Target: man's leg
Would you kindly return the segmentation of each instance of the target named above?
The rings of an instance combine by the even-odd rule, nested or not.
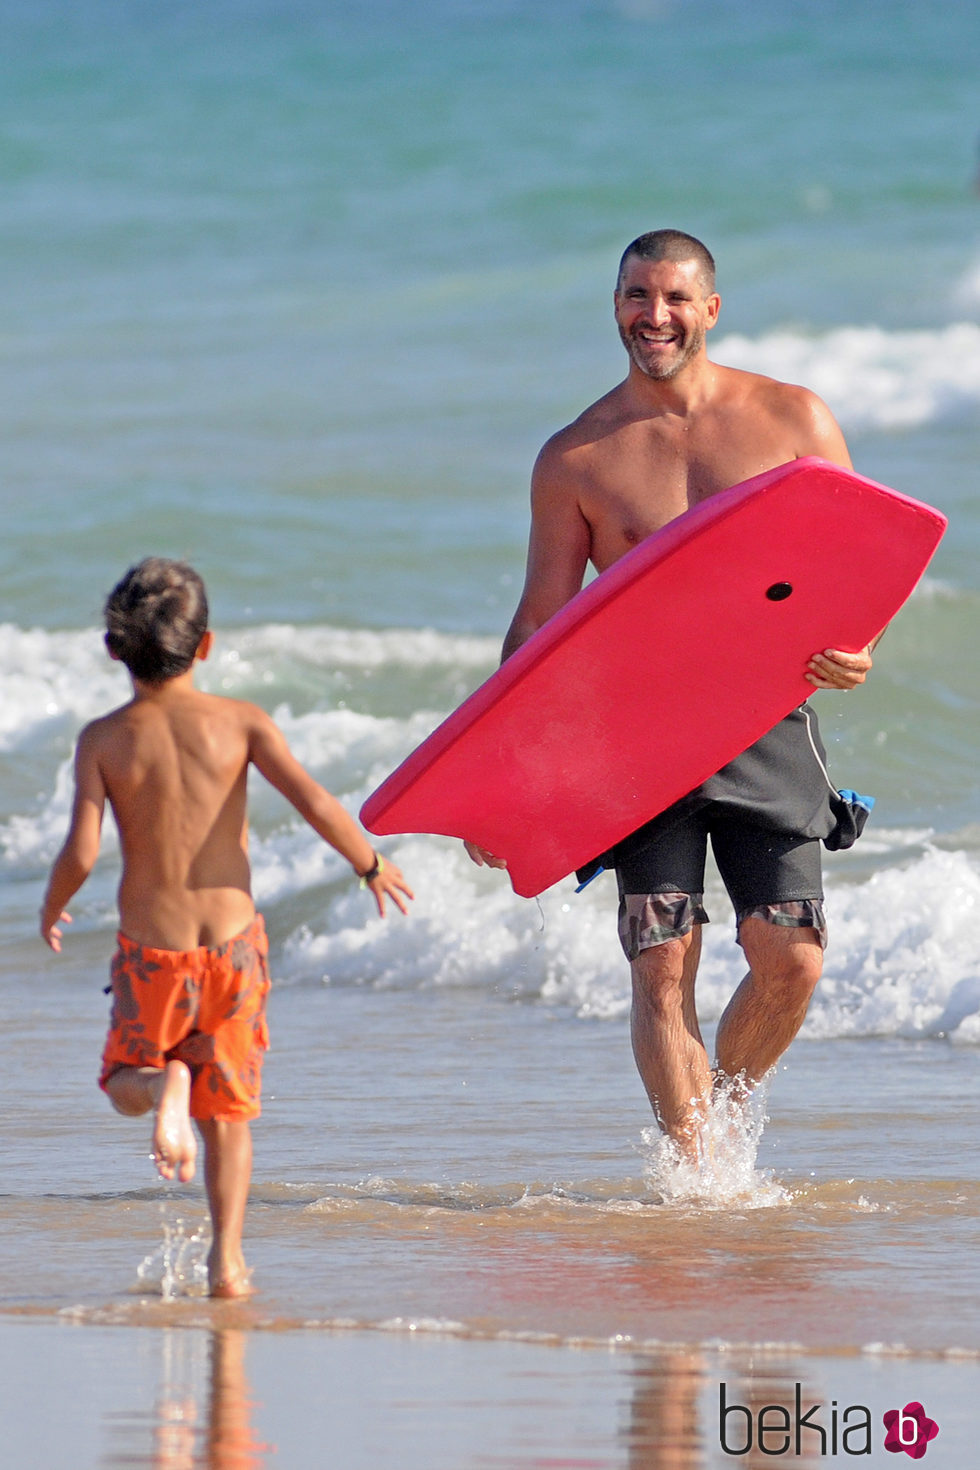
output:
[[[205,1181],[211,1218],[213,1239],[208,1261],[210,1295],[217,1297],[238,1297],[249,1294],[250,1286],[242,1250],[242,1237],[252,1164],[252,1145],[250,1124],[247,1120],[217,1118],[197,1121],[205,1146]]]
[[[154,1161],[162,1178],[187,1182],[193,1178],[196,1165],[197,1145],[189,1115],[189,1104],[191,1077],[188,1067],[180,1060],[169,1060],[163,1068],[141,1067],[120,1067],[106,1080],[105,1089],[115,1109],[126,1116],[140,1116],[153,1109],[156,1115],[153,1136]]]
[[[799,1031],[822,970],[823,951],[817,931],[812,928],[781,926],[751,916],[741,922],[740,938],[750,969],[733,995],[718,1025],[716,1045],[719,1072],[730,1078],[743,1076],[751,1087],[771,1069]]]
[[[694,992],[701,945],[701,927],[698,923],[685,935],[642,950],[631,963],[632,987],[631,1037],[635,1061],[660,1126],[688,1156],[697,1157],[701,1127],[711,1095],[712,1075],[696,1016]]]

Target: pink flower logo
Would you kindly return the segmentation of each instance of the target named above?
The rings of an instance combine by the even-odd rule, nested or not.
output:
[[[891,1452],[905,1451],[911,1458],[920,1459],[925,1455],[928,1445],[939,1433],[939,1425],[926,1415],[920,1402],[909,1402],[903,1410],[893,1409],[885,1412],[883,1419],[887,1432],[884,1447]]]

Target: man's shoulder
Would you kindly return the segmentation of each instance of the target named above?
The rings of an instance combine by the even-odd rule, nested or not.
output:
[[[576,418],[555,433],[547,440],[538,456],[538,465],[557,464],[574,456],[577,451],[587,450],[612,429],[628,421],[629,415],[624,402],[624,384],[620,384],[585,408]]]
[[[817,394],[807,387],[743,369],[716,365],[717,383],[720,400],[729,401],[739,408],[755,408],[785,417],[806,417],[819,409],[830,412]]]
[[[843,434],[831,410],[819,395],[807,387],[739,369],[720,368],[715,397],[718,424],[728,432],[741,424],[751,424],[761,446],[767,443],[778,448],[784,458],[817,455],[848,467],[850,460]]]

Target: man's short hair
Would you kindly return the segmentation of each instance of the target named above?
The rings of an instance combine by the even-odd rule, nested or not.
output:
[[[667,260],[678,263],[692,260],[696,262],[704,296],[711,294],[715,288],[715,261],[707,247],[696,238],[684,232],[671,229],[661,229],[643,234],[629,244],[621,257],[617,279],[617,290],[621,285],[624,269],[628,259],[634,256],[647,261]]]
[[[208,624],[208,607],[204,584],[199,575],[186,563],[152,556],[131,567],[110,594],[105,604],[106,644],[109,650],[125,664],[134,678],[150,683],[160,683],[184,673],[192,664]]]

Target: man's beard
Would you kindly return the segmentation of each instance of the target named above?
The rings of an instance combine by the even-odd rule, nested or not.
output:
[[[687,333],[685,342],[672,360],[659,367],[651,362],[640,339],[620,327],[619,331],[621,340],[631,359],[640,371],[653,381],[668,381],[674,378],[688,362],[700,352],[705,342],[705,330],[700,327],[693,328]]]

